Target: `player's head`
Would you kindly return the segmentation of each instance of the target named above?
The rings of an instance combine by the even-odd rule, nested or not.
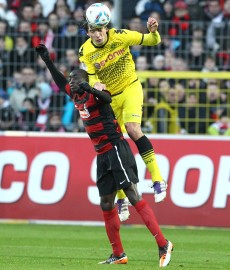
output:
[[[82,69],[76,69],[72,71],[71,71],[69,75],[69,83],[71,90],[72,93],[76,93],[80,94],[84,93],[84,89],[83,91],[79,86],[80,83],[84,82],[88,82],[89,80],[88,75],[86,71]]]

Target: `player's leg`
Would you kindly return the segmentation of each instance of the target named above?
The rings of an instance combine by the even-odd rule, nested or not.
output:
[[[129,207],[129,202],[123,190],[122,189],[117,191],[117,199],[118,213],[120,221],[122,222],[126,221],[129,217],[130,216]],[[119,124],[121,128],[123,133],[127,133],[126,132],[122,117],[122,112],[121,107],[122,109],[122,105],[119,101],[119,98],[114,97],[113,102],[113,110],[115,114]]]
[[[100,155],[98,155],[97,160],[97,185],[99,192],[100,198],[101,198],[100,202],[100,206],[102,210],[107,235],[112,248],[112,254],[109,258],[103,261],[98,264],[124,264],[128,262],[128,258],[124,252],[120,236],[120,222],[117,211],[115,207],[115,203],[114,203],[116,195],[117,190],[116,183],[111,173],[104,173],[109,170],[105,169],[112,165],[108,164],[107,153]]]
[[[150,141],[143,133],[141,129],[142,112],[143,100],[143,91],[140,82],[135,82],[127,89],[123,92],[122,97],[124,99],[123,106],[123,121],[125,125],[127,132],[130,137],[135,143],[142,158],[146,165],[146,166],[150,173],[153,184],[155,202],[159,202],[163,201],[166,196],[167,185],[162,176],[158,165],[156,156],[152,145]]]
[[[159,226],[156,218],[153,211],[149,205],[148,202],[141,198],[137,189],[136,185],[132,184],[132,185],[125,189],[124,190],[124,191],[130,202],[135,208],[138,213],[141,217],[146,226],[154,237],[158,246],[159,250],[159,265],[160,267],[164,267],[168,265],[170,261],[171,257],[171,253],[173,249],[173,245],[170,241],[166,240]]]
[[[169,263],[173,247],[171,242],[167,241],[161,231],[159,227],[158,223],[152,210],[147,202],[141,198],[137,189],[136,186],[139,180],[138,178],[136,161],[128,143],[126,140],[125,140],[118,143],[109,153],[109,157],[110,165],[113,166],[112,173],[114,178],[116,182],[116,186],[123,189],[126,195],[131,203],[142,218],[145,224],[149,230],[155,238],[159,248],[159,252],[165,250],[165,253],[161,252],[160,259],[160,266],[165,266]],[[117,179],[125,179],[119,182]]]

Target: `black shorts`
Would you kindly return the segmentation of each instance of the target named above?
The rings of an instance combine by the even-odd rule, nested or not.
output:
[[[138,177],[136,161],[128,143],[125,139],[116,144],[113,148],[107,152],[97,156],[97,185],[99,192],[99,196],[104,196],[110,194],[120,189],[124,189],[128,187],[133,183],[139,183]]]

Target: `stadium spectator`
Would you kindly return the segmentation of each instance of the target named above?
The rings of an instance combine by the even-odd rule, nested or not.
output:
[[[72,17],[75,22],[80,26],[84,17],[84,12],[83,8],[79,6],[79,7],[74,10]],[[84,30],[81,26],[79,29],[79,34],[82,35],[86,36],[85,28]]]
[[[58,0],[60,1],[54,0],[48,0],[50,1],[44,0],[38,0],[38,2],[42,5],[43,9],[43,16],[46,18],[52,13],[54,12],[55,14],[55,10],[57,6],[66,6],[72,10],[70,11],[74,11],[75,4],[76,5],[79,1],[71,0],[66,0],[68,1],[62,0]],[[76,1],[77,3],[75,3]]]
[[[153,18],[149,17],[147,22],[147,26],[149,33],[145,34],[128,30],[115,30],[105,27],[98,29],[86,24],[86,29],[87,33],[90,38],[83,44],[79,51],[80,56],[79,60],[90,75],[90,84],[97,89],[102,90],[107,88],[111,93],[113,101],[111,105],[119,123],[123,131],[128,133],[130,137],[135,143],[142,158],[150,172],[153,184],[153,188],[155,191],[155,202],[160,202],[166,197],[166,184],[160,172],[155,154],[152,146],[149,140],[143,133],[141,129],[143,98],[143,93],[142,86],[139,80],[138,80],[129,46],[134,45],[154,46],[160,43],[160,35],[157,30],[158,26],[158,22]],[[103,61],[106,59],[110,59],[110,55],[117,52],[111,61]],[[118,199],[125,199],[125,194],[118,194]],[[91,58],[92,53],[94,54],[98,53],[100,55],[96,58]],[[105,42],[107,46],[104,46]]]
[[[28,98],[28,97],[23,100],[22,107],[20,111],[17,115],[17,130],[26,131],[39,131],[36,126],[36,120],[38,115],[35,106],[34,100],[32,98]]]
[[[186,99],[186,103],[184,104],[180,104],[179,108],[178,109],[179,113],[180,125],[182,130],[181,131],[182,134],[205,134],[207,129],[207,124],[208,126],[207,120],[209,116],[205,107],[199,105],[199,95],[195,92],[190,91],[192,92],[188,92]]]
[[[59,59],[64,57],[65,55],[65,51],[61,48],[69,49],[73,49],[74,47],[76,51],[78,51],[81,45],[85,42],[86,38],[86,36],[81,34],[80,31],[79,27],[75,21],[73,20],[69,20],[66,25],[65,29],[63,29],[62,35],[57,36],[54,38],[53,45],[54,48],[57,53],[57,56]]]
[[[37,89],[36,82],[36,75],[35,71],[32,67],[28,66],[29,67],[24,67],[21,72],[22,76],[22,85],[17,88],[16,87],[10,96],[10,103],[16,113],[23,109],[23,100],[27,97],[29,97],[35,100],[35,97],[39,94],[39,90]]]
[[[228,38],[230,34],[230,0],[226,0],[224,3],[224,7],[223,10],[217,18],[213,19],[209,26],[207,30],[207,36],[206,36],[208,48],[212,50],[217,53],[218,65],[222,70],[228,69],[230,68],[226,66],[229,65],[230,53],[229,54],[230,43],[229,38]]]
[[[180,82],[180,80],[176,82],[174,87],[176,91],[177,98],[178,104],[179,107],[180,105],[181,104],[185,103],[186,99],[186,91],[185,86],[184,84]]]
[[[16,13],[15,13],[10,9],[8,9],[8,5],[6,0],[0,0],[0,19],[5,20],[7,21],[10,27],[16,27],[18,21],[18,17],[17,17]]]
[[[190,70],[196,70],[196,71],[200,70],[203,65],[204,65],[205,55],[205,50],[203,42],[201,39],[193,39],[190,45],[190,47],[188,57],[188,61],[187,61],[190,68]]]
[[[192,90],[194,90],[190,92],[196,92],[198,96],[198,103],[201,104],[205,104],[206,102],[206,92],[207,84],[203,81],[205,80],[199,79],[193,78],[195,79],[192,79],[188,80],[188,89]]]
[[[36,1],[34,4],[34,8],[33,6],[34,12],[34,19],[38,21],[38,22],[42,22],[40,21],[44,20],[43,12],[43,8],[42,4]]]
[[[174,13],[169,29],[169,34],[171,38],[174,42],[174,46],[176,46],[178,56],[182,56],[184,55],[180,52],[184,50],[185,50],[187,42],[186,38],[189,34],[190,28],[190,17],[187,4],[184,1],[180,0],[174,4]]]
[[[60,113],[58,112],[52,111],[54,112],[50,112],[47,123],[46,124],[41,130],[41,131],[52,132],[65,132],[67,131],[64,125],[62,124],[61,119]]]
[[[8,52],[5,48],[5,38],[0,36],[0,73],[1,79],[0,84],[0,88],[6,89],[7,85],[7,65],[9,61],[9,50]]]
[[[31,27],[31,25],[29,21],[21,20],[20,19],[18,26],[18,32],[20,33],[29,34],[27,35],[31,38],[33,34]]]
[[[141,20],[145,21],[146,20],[150,17],[151,12],[155,11],[161,14],[162,15],[164,13],[162,5],[158,2],[160,1],[150,0],[139,0],[136,5],[135,7],[135,11],[137,16],[140,16]]]
[[[211,55],[206,55],[206,57],[204,61],[204,64],[201,70],[203,72],[217,72],[218,70],[218,68],[216,64],[215,58]],[[207,79],[203,79],[203,80],[206,84],[208,80]]]
[[[62,60],[62,64],[63,62],[66,66],[68,71],[70,71],[75,69],[79,67],[79,58],[77,53],[75,49],[67,49],[65,52],[65,56]]]
[[[127,27],[129,30],[136,31],[143,33],[147,32],[146,31],[146,30],[142,21],[139,17],[132,17],[128,22]]]
[[[157,55],[153,58],[152,63],[152,70],[161,71],[165,70],[165,57],[162,55]]]
[[[22,76],[21,72],[15,71],[12,75],[12,77],[9,77],[8,81],[7,79],[7,94],[10,96],[14,90],[20,88],[22,85]]]
[[[203,17],[204,22],[211,22],[216,21],[216,22],[220,20],[223,14],[222,13],[222,9],[219,0],[207,0],[206,2],[206,6],[204,8],[204,19]]]
[[[221,115],[226,114],[227,106],[226,107],[227,100],[227,96],[225,92],[221,91],[220,86],[218,81],[216,80],[209,79],[207,86],[206,95],[206,103],[209,113],[210,124],[215,121],[218,120]]]
[[[28,22],[30,23],[32,32],[35,32],[37,29],[37,21],[34,20],[34,7],[33,3],[30,3],[26,2],[24,3],[23,3],[18,12],[19,20],[29,21]]]
[[[153,116],[151,120],[150,121],[152,124],[152,133],[176,134],[180,133],[180,126],[178,112],[178,98],[177,91],[172,85],[168,90],[163,92],[162,96],[161,101],[155,106]]]
[[[107,235],[112,247],[113,252],[111,256],[99,264],[126,264],[128,260],[123,248],[120,236],[120,223],[118,215],[114,205],[117,189],[124,189],[127,196],[132,204],[155,239],[159,249],[159,266],[163,267],[167,266],[170,260],[173,247],[172,243],[165,239],[156,219],[154,213],[147,202],[141,198],[137,189],[136,184],[139,180],[137,174],[137,168],[135,160],[128,143],[124,138],[110,105],[111,101],[111,97],[108,91],[100,91],[93,88],[88,84],[88,74],[85,70],[72,71],[69,76],[69,83],[62,73],[58,71],[49,57],[49,54],[45,46],[38,46],[37,51],[45,62],[60,89],[70,96],[76,107],[79,111],[86,129],[91,139],[97,153],[97,185],[100,197],[100,204],[104,219]],[[125,179],[122,183],[118,179]]]
[[[47,19],[48,21],[49,29],[56,35],[54,36],[58,35],[57,36],[60,34],[61,30],[59,27],[58,17],[56,13],[50,13]]]
[[[49,84],[45,82],[42,82],[36,85],[39,91],[38,95],[35,98],[35,105],[38,111],[38,115],[36,121],[36,127],[40,130],[44,130],[48,119],[48,115],[51,110],[52,112],[52,89]]]
[[[139,56],[135,59],[136,71],[140,71],[139,72],[148,70],[150,66],[149,62],[148,64],[147,56],[145,55],[141,55]],[[140,81],[143,85],[144,82],[145,84],[146,78],[142,78],[140,74],[139,77],[138,75]]]
[[[42,43],[46,45],[49,49],[51,49],[53,44],[54,38],[55,37],[53,32],[49,27],[48,21],[44,20],[40,20],[37,25],[37,29],[34,33],[32,39],[32,46],[35,47],[39,44]]]
[[[19,71],[24,67],[26,62],[27,63],[33,65],[36,61],[37,60],[37,56],[36,55],[31,47],[31,40],[27,33],[20,33],[20,35],[17,35],[15,39],[15,44],[14,48],[10,52],[9,61],[10,59],[9,66],[9,74],[11,74],[15,71]]]
[[[172,20],[174,11],[173,6],[173,1],[171,0],[166,0],[165,2],[164,0],[163,7],[163,13],[162,20],[166,21],[170,21]],[[168,24],[167,25],[168,27]]]
[[[172,62],[172,68],[171,66],[172,71],[186,71],[190,68],[188,68],[188,64],[186,60],[180,57],[176,57],[178,58],[174,58]]]
[[[13,109],[10,104],[7,93],[2,89],[0,89],[0,130],[3,131],[8,130],[12,130],[14,129],[15,121],[15,115]]]
[[[141,55],[137,57],[135,62],[136,66],[136,70],[139,71],[144,71],[148,70],[150,65],[149,65],[146,55]]]
[[[204,18],[204,7],[203,7],[206,1],[194,0],[185,0],[186,3],[188,7],[188,11],[192,22],[202,21]]]
[[[128,0],[124,1],[120,1],[122,2],[122,17],[124,21],[128,21],[132,18],[136,16],[135,9],[135,7],[137,3],[140,0]]]
[[[14,43],[12,35],[9,34],[9,27],[7,21],[0,19],[0,37],[4,39],[5,50],[10,51],[13,49]]]
[[[57,14],[58,18],[59,25],[61,32],[60,31],[61,35],[63,31],[65,28],[66,24],[70,19],[71,21],[71,12],[68,6],[69,5],[60,4],[59,5],[57,1],[54,8],[54,9],[53,13],[54,12]]]
[[[209,126],[207,132],[210,135],[217,135],[230,136],[230,117],[226,115],[221,115],[218,121],[217,121]]]

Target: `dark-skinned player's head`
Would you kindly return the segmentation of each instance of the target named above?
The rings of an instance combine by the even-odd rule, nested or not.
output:
[[[84,93],[84,90],[81,89],[79,85],[80,83],[84,82],[88,82],[89,80],[88,75],[86,71],[82,69],[76,69],[72,71],[71,71],[69,75],[69,83],[71,90],[72,93],[76,93],[80,94]]]

